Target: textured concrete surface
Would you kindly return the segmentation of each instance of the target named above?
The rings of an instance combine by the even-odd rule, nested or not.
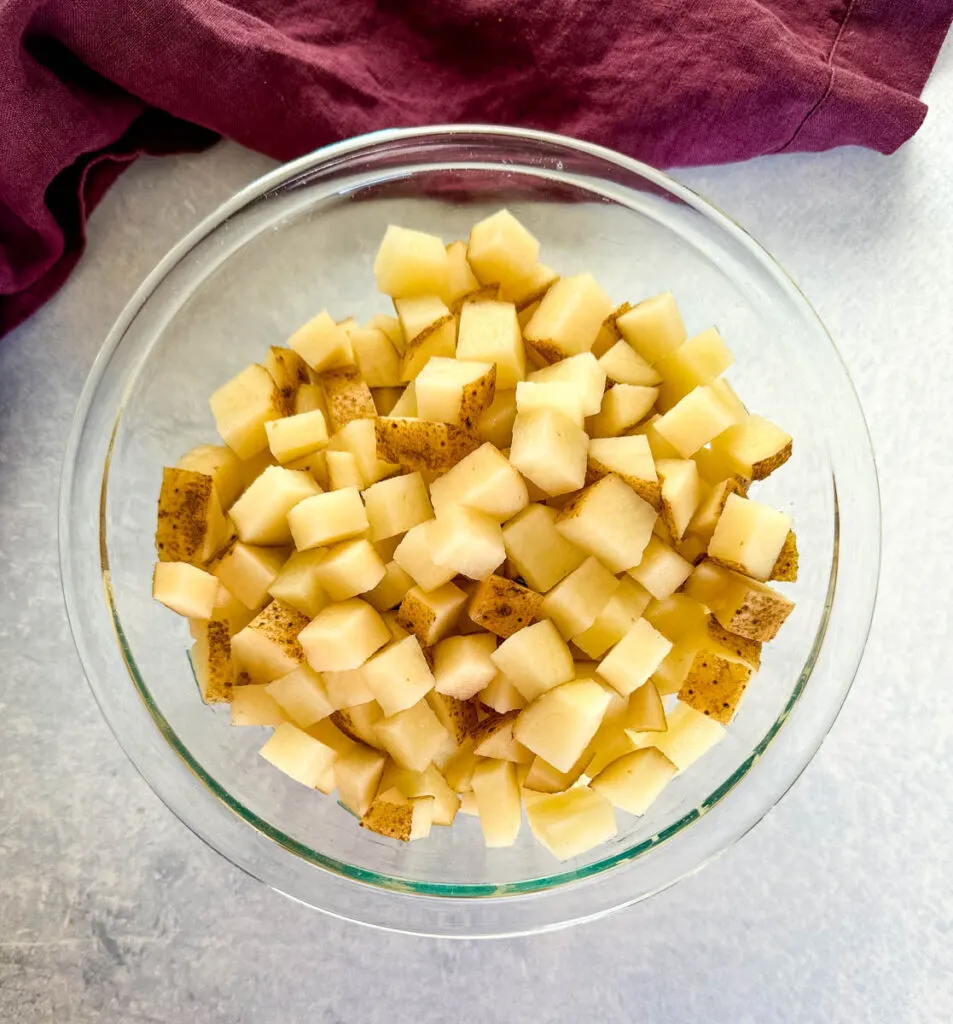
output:
[[[681,174],[747,226],[794,273],[838,341],[867,411],[882,476],[885,538],[881,596],[867,657],[841,717],[818,757],[782,804],[746,839],[703,872],[641,906],[598,923],[538,938],[489,943],[450,943],[381,934],[325,918],[265,889],[221,860],[167,813],[128,763],[99,716],[68,637],[57,573],[55,511],[60,460],[76,397],[105,332],[144,274],[187,228],[270,163],[231,144],[197,157],[141,162],[126,174],[92,219],[88,256],[59,297],[0,346],[0,1020],[5,1024],[251,1024],[469,1020],[723,1022],[941,1022],[953,1018],[953,824],[953,741],[948,644],[953,587],[946,567],[952,502],[953,240],[953,47],[948,45],[926,95],[932,108],[922,133],[893,159],[851,150]]]

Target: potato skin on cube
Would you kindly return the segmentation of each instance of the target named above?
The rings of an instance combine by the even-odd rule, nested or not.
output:
[[[471,597],[468,610],[471,619],[492,633],[504,639],[532,623],[542,601],[542,595],[527,587],[494,573],[481,582]]]
[[[325,395],[332,431],[337,431],[353,420],[377,418],[377,411],[370,389],[356,367],[342,367],[322,372],[319,377]]]
[[[732,661],[706,650],[702,650],[696,655],[686,679],[678,693],[678,699],[722,724],[728,724],[733,717],[750,679],[752,671],[750,667],[740,662]]]
[[[380,417],[375,422],[375,426],[379,456],[388,461],[398,463],[406,472],[428,471],[444,473],[480,446],[480,440],[459,426],[416,419]]]
[[[214,485],[213,477],[204,473],[164,467],[157,514],[156,547],[160,561],[183,561],[203,566],[227,540],[226,523]]]

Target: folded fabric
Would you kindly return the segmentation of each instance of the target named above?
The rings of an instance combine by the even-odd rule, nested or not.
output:
[[[551,130],[598,142],[662,167],[742,160],[756,155],[855,144],[890,153],[916,132],[926,112],[918,98],[953,17],[953,0],[529,0],[98,0],[0,0],[0,336],[21,321],[61,285],[83,250],[85,219],[108,186],[135,155],[201,148],[221,134],[282,160],[336,140],[383,127],[449,122],[507,123]]]

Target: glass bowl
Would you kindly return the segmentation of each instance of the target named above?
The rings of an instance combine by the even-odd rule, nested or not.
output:
[[[835,719],[858,666],[871,620],[879,563],[879,507],[875,468],[861,409],[837,352],[814,311],[786,274],[743,230],[701,198],[656,170],[596,146],[541,132],[478,126],[384,131],[327,147],[270,173],[235,196],[176,246],[137,291],[105,342],[81,397],[68,448],[60,503],[60,557],[70,624],[92,690],[121,745],[156,793],[192,830],[229,860],[276,889],[327,913],[385,928],[425,934],[472,937],[531,932],[592,918],[644,898],[692,872],[744,834],[773,806],[803,770]],[[394,221],[452,238],[465,237],[470,223],[506,204],[541,241],[544,260],[566,274],[589,269],[615,300],[634,300],[671,288],[676,294],[691,334],[717,324],[737,357],[729,376],[748,406],[782,424],[795,438],[794,457],[756,493],[794,516],[801,553],[801,579],[789,589],[798,606],[773,644],[723,742],[670,785],[645,818],[623,816],[615,840],[562,864],[536,843],[525,824],[514,848],[486,851],[476,819],[460,815],[452,829],[436,829],[424,843],[400,844],[367,832],[332,798],[306,791],[259,758],[263,730],[230,728],[227,709],[201,705],[187,659],[186,624],[150,599],[156,502],[162,466],[216,436],[207,398],[215,388],[325,306],[338,318],[389,311],[387,299],[375,293],[371,262],[386,225]]]

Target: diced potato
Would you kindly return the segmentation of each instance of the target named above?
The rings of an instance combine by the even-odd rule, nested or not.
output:
[[[348,366],[323,371],[318,376],[325,395],[329,417],[329,425],[332,431],[338,431],[352,421],[364,419],[373,419],[377,417],[377,412],[373,397],[367,384],[356,367]]]
[[[331,600],[321,584],[315,569],[327,553],[323,548],[293,554],[283,566],[268,588],[271,595],[312,618]]]
[[[623,433],[638,423],[649,414],[656,401],[658,393],[658,388],[619,383],[614,385],[605,392],[599,414],[586,418],[586,429],[591,437],[615,437]]]
[[[790,532],[791,518],[786,514],[736,494],[729,494],[726,500],[723,511],[717,522],[708,546],[708,555],[713,561],[758,580],[765,581],[770,577]]]
[[[585,787],[574,787],[562,793],[545,794],[527,802],[527,818],[534,835],[557,859],[567,860],[582,854],[616,836],[616,823],[611,802],[603,795]]]
[[[434,563],[453,569],[454,574],[460,574],[476,580],[486,579],[506,558],[501,527],[495,519],[479,511],[461,506],[452,505],[440,511],[428,529],[428,538]]]
[[[770,587],[706,560],[697,567],[685,585],[685,593],[707,607],[726,630],[752,640],[771,641],[795,606],[791,601]]]
[[[681,587],[693,570],[692,564],[684,559],[674,550],[657,537],[653,536],[646,547],[639,565],[628,570],[629,575],[645,588],[655,599],[660,600],[668,597]]]
[[[613,646],[620,641],[632,625],[642,614],[650,599],[649,593],[641,586],[630,579],[624,578],[618,581],[618,587],[588,628],[572,638],[574,645],[591,658],[600,658]]]
[[[796,582],[798,573],[799,557],[795,532],[790,530],[772,569],[769,579],[773,581]]]
[[[500,300],[512,303],[520,311],[533,304],[538,302],[558,279],[559,275],[551,268],[540,263],[536,263],[531,271],[522,277],[500,281]]]
[[[305,664],[300,664],[297,668],[267,684],[269,694],[280,706],[289,720],[299,727],[304,729],[331,715],[335,709],[330,699],[321,676]]]
[[[482,830],[487,847],[496,848],[511,846],[515,843],[522,821],[522,809],[515,764],[507,761],[485,760],[475,766],[472,778],[472,787],[475,797]]]
[[[455,355],[457,336],[457,319],[435,294],[423,297],[400,299],[394,301],[406,343],[406,347],[402,358],[400,378],[404,382],[414,380],[430,359],[435,356],[451,358]]]
[[[458,616],[466,601],[466,594],[453,584],[448,582],[430,591],[426,591],[417,586],[410,590],[401,603],[397,618],[398,622],[418,639],[422,647],[431,647],[446,636],[452,630]]]
[[[447,783],[440,771],[433,765],[419,772],[402,768],[391,762],[386,765],[380,781],[379,788],[382,793],[394,787],[407,798],[430,797],[434,799],[432,824],[442,826],[451,826],[460,805],[460,799]]]
[[[155,542],[160,561],[183,562],[204,565],[228,542],[228,525],[220,504],[212,475],[184,469],[164,467],[159,498]]]
[[[309,788],[315,788],[333,767],[338,755],[336,751],[288,721],[278,725],[271,737],[260,750],[260,755],[285,774]]]
[[[390,416],[405,392],[405,388],[399,386],[394,387],[373,387],[371,390],[377,412],[379,416]]]
[[[387,758],[382,752],[360,745],[339,756],[334,763],[334,778],[341,802],[357,816],[362,817],[367,813],[378,790]]]
[[[529,382],[541,384],[566,383],[574,385],[578,392],[582,415],[591,416],[599,412],[601,407],[606,385],[606,371],[591,352],[583,352],[532,372],[529,376]]]
[[[503,390],[497,388],[492,402],[479,419],[476,426],[476,433],[483,441],[492,443],[498,450],[511,446],[513,426],[516,414],[515,390]]]
[[[373,701],[374,697],[372,692],[368,687],[361,668],[351,670],[337,671],[325,671],[322,675],[328,698],[335,710],[352,707]]]
[[[308,623],[308,617],[277,599],[267,605],[250,623],[232,637],[232,654],[253,683],[267,683],[289,673],[299,666],[303,660],[304,653],[298,641],[298,635]]]
[[[458,793],[466,792],[471,790],[472,774],[478,760],[472,749],[472,740],[466,739],[457,749],[447,761],[441,770],[449,786]]]
[[[482,690],[498,673],[491,656],[498,646],[496,637],[486,632],[462,636],[452,636],[437,642],[434,654],[434,669],[435,687],[437,692],[466,702]]]
[[[286,414],[288,407],[273,379],[266,369],[258,364],[251,364],[235,377],[214,392],[209,401],[219,435],[240,459],[249,459],[267,447],[267,437],[264,424]]]
[[[230,717],[230,725],[238,727],[253,726],[275,727],[289,720],[275,700],[267,691],[268,684],[248,684],[234,687],[231,692]]]
[[[632,814],[639,815],[645,814],[677,771],[677,767],[655,747],[646,747],[628,753],[605,767],[590,783],[590,788],[608,798],[615,807]]]
[[[327,405],[321,387],[315,383],[306,383],[300,385],[295,393],[293,409],[290,411],[296,414],[301,414],[320,410],[327,423],[328,417]]]
[[[603,322],[612,310],[613,304],[589,272],[561,278],[552,285],[541,299],[540,305],[524,329],[525,344],[543,364],[551,364],[577,354],[590,351],[595,341]]]
[[[287,464],[286,468],[306,472],[318,483],[322,490],[331,489],[330,477],[329,477],[326,451],[322,449]]]
[[[446,284],[440,294],[442,301],[454,312],[459,312],[460,307],[465,299],[482,288],[467,259],[467,242],[456,240],[445,247],[448,261],[448,272]]]
[[[728,660],[742,663],[755,671],[760,669],[762,645],[760,641],[752,640],[730,632],[722,627],[713,616],[709,616],[703,630],[699,631],[700,639],[699,643],[700,649],[714,653]]]
[[[529,765],[533,759],[533,754],[513,737],[513,729],[519,714],[516,709],[504,714],[498,714],[491,711],[479,723],[471,735],[473,752],[476,756]]]
[[[752,669],[746,664],[723,657],[708,650],[702,650],[697,653],[687,676],[678,693],[679,700],[719,722],[725,724],[731,721],[752,674]]]
[[[389,224],[374,262],[374,273],[378,290],[382,293],[397,298],[438,294],[446,288],[449,271],[448,254],[441,239],[434,235]]]
[[[469,700],[462,700],[434,689],[426,695],[426,700],[442,725],[452,737],[454,744],[459,745],[472,736],[477,727],[479,720],[476,702]]]
[[[299,551],[332,544],[361,535],[370,527],[358,488],[345,488],[316,495],[298,503],[287,513],[287,522],[295,544]]]
[[[342,732],[355,741],[378,749],[383,749],[377,734],[377,725],[383,718],[383,714],[378,704],[373,699],[369,699],[359,704],[336,710],[330,717],[330,721]],[[329,679],[335,673],[325,673],[324,678],[331,694]]]
[[[619,722],[605,720],[581,759],[586,761],[584,773],[588,780],[596,777],[610,764],[644,744],[635,742],[636,734],[630,730],[626,731]]]
[[[590,557],[575,570],[548,592],[539,606],[538,617],[551,619],[567,641],[590,628],[621,584],[596,558]]]
[[[394,561],[425,591],[433,591],[449,582],[457,572],[453,567],[438,564],[433,560],[430,532],[433,520],[418,524],[408,530],[394,552]]]
[[[569,541],[555,526],[556,511],[544,505],[533,503],[503,526],[504,543],[508,557],[527,584],[537,591],[546,592],[585,561],[587,553]]]
[[[353,455],[367,487],[397,472],[400,467],[394,463],[384,461],[378,457],[378,449],[376,420],[363,418],[350,421],[333,435],[328,444],[328,450],[345,451]]]
[[[255,616],[256,612],[246,607],[240,600],[230,593],[222,583],[218,580],[218,588],[212,613],[208,620],[195,618],[189,618],[190,635],[196,640],[204,630],[207,621],[218,621],[224,624],[229,636],[237,632],[250,622]]]
[[[367,327],[369,328],[382,330],[387,336],[398,353],[402,355],[406,347],[406,343],[398,317],[381,314],[376,314],[368,320]]]
[[[661,503],[661,493],[652,453],[647,439],[643,434],[613,438],[591,438],[588,451],[587,483],[593,483],[604,476],[613,473],[625,482],[641,498],[655,508],[659,508]]]
[[[264,366],[278,388],[285,406],[289,410],[294,410],[299,390],[311,384],[307,366],[299,354],[288,348],[271,346],[265,361]]]
[[[500,714],[515,710],[519,710],[526,706],[526,700],[508,677],[501,672],[497,672],[491,680],[478,694],[479,701],[483,706]]]
[[[218,596],[219,582],[214,575],[186,562],[163,561],[156,564],[153,576],[153,597],[172,611],[186,617],[206,620],[210,619]]]
[[[750,415],[746,420],[727,428],[712,444],[712,449],[724,459],[736,473],[749,479],[760,480],[765,478],[790,459],[793,447],[791,436],[768,420],[760,416]]]
[[[689,458],[701,448],[736,422],[734,417],[720,401],[710,387],[704,385],[695,388],[670,408],[655,424],[655,428],[679,453],[684,458]]]
[[[689,532],[700,538],[704,543],[706,549],[719,517],[723,511],[729,495],[742,493],[741,487],[734,478],[723,480],[715,485],[701,501],[696,510],[689,525]]]
[[[597,673],[625,698],[648,680],[671,650],[673,644],[643,617],[634,623],[620,642],[616,644],[599,664]]]
[[[327,451],[325,455],[327,464],[330,489],[334,491],[349,489],[363,490],[366,484],[355,455],[348,451]]]
[[[569,541],[598,559],[613,573],[621,572],[638,564],[652,534],[652,528],[656,518],[656,511],[617,476],[609,474],[571,498],[559,511],[555,521],[556,529]]]
[[[736,418],[737,422],[743,421],[748,416],[748,410],[730,383],[725,378],[719,378],[711,382],[711,386],[717,397]]]
[[[585,481],[588,439],[586,433],[562,413],[550,408],[540,408],[535,410],[517,414],[514,424],[510,461],[521,473],[549,495],[564,494],[582,487]]]
[[[693,634],[702,634],[706,632],[709,617],[704,606],[687,594],[687,587],[685,592],[676,593],[663,600],[652,600],[645,609],[643,617],[668,638],[674,640]]]
[[[281,570],[287,556],[286,549],[257,547],[237,541],[219,555],[208,567],[225,588],[248,608],[256,611],[264,605],[269,596],[269,589]]]
[[[656,459],[656,467],[661,489],[661,520],[676,541],[681,540],[701,500],[701,496],[697,464],[689,459]]]
[[[571,652],[552,621],[547,619],[521,629],[505,640],[491,656],[498,669],[508,677],[528,702],[541,694],[558,685],[574,678],[574,666]]]
[[[242,543],[266,546],[288,544],[292,542],[292,533],[289,528],[290,512],[305,499],[315,496],[322,498],[331,496],[322,495],[320,487],[308,473],[271,465],[248,488],[232,507],[230,515]]]
[[[667,722],[663,703],[656,685],[651,680],[632,692],[628,699],[619,723],[623,728],[638,733],[667,731]]]
[[[199,631],[190,653],[190,658],[201,696],[205,703],[231,702],[236,676],[231,651],[231,644],[227,622],[212,619],[205,622]]]
[[[644,436],[649,444],[653,459],[677,459],[679,455],[678,451],[655,429],[655,425],[660,418],[660,414],[655,414],[640,424],[628,431],[628,435]],[[707,450],[703,448],[699,454]]]
[[[341,671],[358,668],[375,652],[391,640],[390,631],[375,610],[364,601],[355,598],[344,602],[327,605],[298,635],[298,640],[310,665],[318,672]]]
[[[532,623],[541,606],[541,595],[534,591],[502,576],[491,574],[474,591],[469,601],[468,614],[473,622],[499,637],[506,638]]]
[[[385,566],[371,543],[363,537],[334,545],[326,552],[326,556],[317,564],[314,571],[320,584],[331,601],[343,601],[371,590],[379,584],[385,575]]]
[[[400,767],[422,772],[435,760],[443,749],[453,746],[453,741],[427,702],[421,699],[413,706],[381,720],[376,727],[379,741]]]
[[[400,604],[407,593],[415,584],[413,578],[395,561],[390,561],[385,566],[384,575],[375,587],[364,594],[364,599],[379,612],[395,608]]]
[[[616,326],[622,336],[642,358],[652,365],[675,350],[686,340],[687,334],[674,298],[669,291],[640,302],[615,320]]]
[[[560,771],[566,772],[571,769],[597,731],[610,702],[610,696],[604,687],[594,680],[579,680],[564,683],[542,694],[520,713],[513,728],[514,737],[535,754]]]
[[[415,390],[418,417],[425,420],[455,424],[473,431],[480,417],[491,404],[495,393],[496,367],[491,363],[465,361],[433,356],[415,378]]]
[[[361,377],[369,388],[400,388],[400,355],[388,336],[383,330],[371,327],[352,329],[348,333],[356,365]]]
[[[398,463],[406,472],[425,471],[444,473],[480,446],[479,440],[462,428],[454,425],[410,418],[381,417],[375,421],[378,452],[381,457],[391,462]]]
[[[538,241],[508,210],[503,209],[475,224],[471,229],[467,250],[467,259],[477,278],[484,284],[518,281],[533,272],[537,263],[540,245]]]
[[[241,461],[229,447],[218,445],[201,445],[189,451],[178,462],[175,468],[192,472],[211,477],[221,508],[227,510],[240,495],[245,486]]]
[[[683,772],[722,739],[725,734],[725,729],[721,724],[684,703],[679,701],[668,715],[668,728],[666,732],[657,734],[653,740],[655,746]]]
[[[561,793],[573,786],[583,774],[584,766],[578,761],[569,772],[560,772],[541,758],[535,757],[524,782],[524,788],[535,793]]]
[[[617,341],[610,349],[599,358],[599,363],[605,373],[607,378],[615,383],[643,386],[656,386],[662,382],[662,376],[625,341]]]
[[[312,370],[318,373],[328,370],[352,365],[354,361],[353,353],[348,335],[345,329],[334,322],[328,312],[324,310],[296,331],[288,341],[289,347],[299,354]]]
[[[270,450],[280,464],[285,465],[326,446],[328,441],[328,434],[324,416],[320,409],[276,420],[268,421],[265,425]]]
[[[392,716],[411,707],[424,697],[434,687],[434,677],[416,637],[409,636],[387,646],[368,660],[361,668],[363,678],[386,717]]]
[[[684,342],[679,348],[659,361],[655,367],[664,379],[663,396],[670,407],[696,387],[713,383],[720,375],[732,365],[734,358],[716,328],[710,328]]]
[[[529,500],[525,482],[505,457],[491,443],[486,443],[468,455],[431,484],[430,492],[434,508],[438,514],[454,506],[463,506],[486,514],[499,521],[508,519],[525,508]]]
[[[582,399],[579,387],[573,381],[522,381],[517,384],[516,391],[517,412],[523,413],[542,408],[554,409],[566,416],[582,429],[584,421],[582,406]]]
[[[461,310],[456,353],[457,359],[495,364],[497,370],[496,387],[502,390],[514,389],[518,381],[526,378],[526,355],[514,304],[507,302],[491,301],[465,302]]]
[[[411,798],[404,797],[397,789],[393,788],[381,794],[377,795],[360,822],[361,827],[390,838],[405,842],[426,838],[430,833],[433,822],[434,798],[430,796]]]

